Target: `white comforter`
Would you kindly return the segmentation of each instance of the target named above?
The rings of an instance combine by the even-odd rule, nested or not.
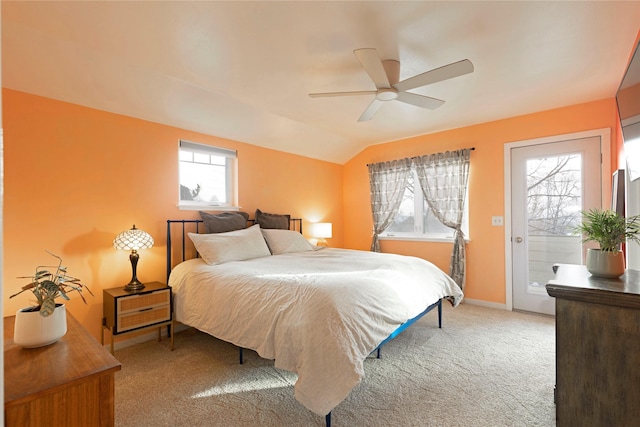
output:
[[[299,374],[294,390],[296,399],[316,414],[325,415],[342,401],[364,376],[363,361],[381,342],[403,323],[419,314],[440,298],[449,298],[455,307],[463,297],[462,292],[452,279],[432,264],[419,258],[389,254],[328,248],[320,250],[285,254],[209,266],[199,258],[186,261],[175,267],[169,281],[175,296],[176,320],[241,347],[255,350],[261,357],[275,360],[275,367]]]

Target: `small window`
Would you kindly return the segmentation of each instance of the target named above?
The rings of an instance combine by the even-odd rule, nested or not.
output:
[[[417,171],[413,167],[411,172],[399,210],[394,220],[385,231],[380,236],[383,238],[445,240],[453,240],[454,236],[454,230],[444,225],[436,218],[424,199],[423,193],[418,183]],[[468,206],[465,202],[465,211],[463,216],[462,231],[468,239]]]
[[[189,209],[200,209],[208,207],[214,207],[221,210],[237,207],[237,152],[233,150],[205,145],[182,140],[179,144],[179,207]]]

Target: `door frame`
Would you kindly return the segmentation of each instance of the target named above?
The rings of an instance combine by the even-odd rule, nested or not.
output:
[[[512,235],[511,224],[512,226],[511,201],[511,149],[522,147],[598,136],[601,140],[601,198],[603,205],[611,196],[611,128],[602,128],[593,130],[579,132],[512,142],[504,144],[504,236],[505,258],[505,278],[506,294],[505,308],[509,311],[513,311],[513,272],[512,247],[511,243]]]

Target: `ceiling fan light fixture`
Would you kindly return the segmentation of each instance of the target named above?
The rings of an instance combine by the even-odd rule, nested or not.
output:
[[[398,95],[397,90],[393,89],[379,89],[375,95],[376,99],[380,100],[381,101],[389,101],[394,100],[398,98]]]

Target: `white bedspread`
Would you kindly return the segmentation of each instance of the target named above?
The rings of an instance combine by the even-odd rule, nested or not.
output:
[[[294,390],[296,399],[316,414],[325,415],[342,401],[364,376],[363,361],[381,342],[403,323],[421,313],[440,298],[449,297],[455,307],[463,297],[462,292],[452,279],[432,264],[422,259],[405,256],[339,249],[327,248],[322,250],[285,254],[209,266],[199,258],[186,261],[175,267],[169,281],[175,296],[176,320],[241,347],[255,350],[261,357],[275,360],[275,367],[299,374]]]

